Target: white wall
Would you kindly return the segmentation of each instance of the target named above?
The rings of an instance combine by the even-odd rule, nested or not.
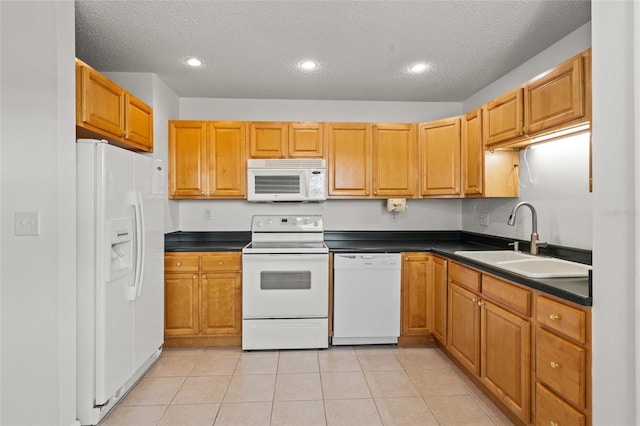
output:
[[[407,212],[390,213],[386,209],[386,200],[331,200],[321,203],[250,203],[242,200],[232,201],[212,201],[194,200],[180,202],[180,221],[182,231],[250,231],[251,216],[258,214],[292,214],[297,215],[318,214],[323,216],[326,230],[460,230],[460,200],[407,200]],[[204,219],[204,208],[211,209],[213,219],[209,221]]]
[[[0,331],[1,425],[72,425],[75,421],[75,133],[74,4],[68,1],[50,2],[2,2],[0,6],[0,55],[1,59],[0,78],[1,93],[0,128]],[[14,215],[15,211],[40,211],[40,236],[14,237]]]
[[[638,278],[635,272],[635,254],[638,241],[635,233],[638,226],[639,214],[636,208],[634,190],[640,183],[634,176],[634,169],[640,166],[633,161],[640,146],[636,137],[634,142],[634,111],[633,94],[637,95],[638,86],[634,87],[633,12],[639,3],[628,1],[593,1],[592,7],[593,55],[593,119],[594,237],[593,264],[594,268],[593,301],[593,425],[640,425],[635,379],[639,365],[639,353],[635,351],[637,330],[640,325],[636,316],[634,303],[637,297]],[[637,69],[634,82],[638,85]],[[636,30],[640,26],[640,22],[635,21]]]
[[[438,102],[389,102],[355,101],[299,100],[246,99],[180,98],[180,119],[187,120],[209,120],[296,121],[347,122],[371,122],[416,123],[458,115],[462,113],[462,104],[455,102],[448,103]]]
[[[541,240],[552,244],[592,250],[592,213],[593,197],[588,190],[589,168],[589,134],[583,134],[564,139],[533,146],[526,151],[520,151],[520,196],[516,199],[507,198],[464,200],[462,210],[462,228],[467,231],[503,236],[529,241],[532,230],[531,211],[525,207],[518,210],[515,227],[506,224],[512,208],[520,201],[528,201],[536,208],[538,220],[538,232]],[[480,226],[479,217],[480,213],[489,213],[489,226]]]

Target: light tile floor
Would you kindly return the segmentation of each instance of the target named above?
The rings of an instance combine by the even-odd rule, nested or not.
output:
[[[104,426],[122,426],[160,425],[164,426],[279,425],[309,426],[320,425],[506,425],[512,424],[464,375],[438,348],[400,348],[393,346],[352,347],[334,347],[324,350],[276,351],[243,352],[238,348],[165,349],[158,361],[103,422]]]

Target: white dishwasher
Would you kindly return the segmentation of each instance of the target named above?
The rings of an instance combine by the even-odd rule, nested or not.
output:
[[[334,253],[333,326],[332,345],[383,344],[396,344],[400,333],[400,301],[401,257],[399,253]]]

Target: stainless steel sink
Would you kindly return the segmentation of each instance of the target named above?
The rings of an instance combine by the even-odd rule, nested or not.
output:
[[[592,269],[591,266],[578,263],[550,257],[541,257],[519,252],[505,250],[503,251],[457,251],[455,254],[531,278],[588,277],[588,271]]]

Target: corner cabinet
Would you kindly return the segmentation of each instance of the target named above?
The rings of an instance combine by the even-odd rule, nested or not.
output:
[[[170,198],[198,198],[202,199],[223,198],[236,199],[246,198],[246,156],[245,152],[246,124],[242,122],[194,121],[178,121],[169,121],[169,194]]]
[[[149,152],[153,152],[153,113],[152,108],[82,61],[76,59],[76,129],[77,137],[86,138],[103,138],[108,140],[113,144],[131,150]]]
[[[242,301],[241,288],[241,256],[238,252],[202,253],[165,253],[165,345],[172,347],[240,345],[241,341],[241,305]]]
[[[483,109],[479,108],[465,115],[462,120],[462,171],[463,197],[517,197],[519,193],[518,173],[519,163],[519,153],[517,149],[490,150],[484,150],[483,137]]]

